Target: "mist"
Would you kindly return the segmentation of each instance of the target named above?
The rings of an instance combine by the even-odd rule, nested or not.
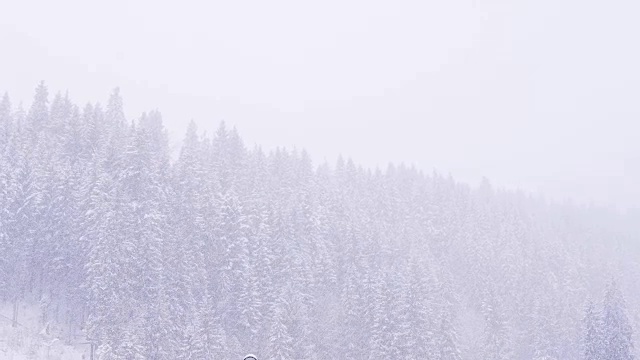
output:
[[[638,301],[640,192],[640,106],[639,4],[631,1],[544,1],[513,3],[502,1],[327,1],[315,3],[283,0],[222,2],[114,1],[99,4],[76,0],[15,1],[0,6],[0,341],[0,350],[12,358],[51,359],[171,359],[240,358],[252,352],[259,359],[419,358],[448,359],[629,359],[637,357],[640,310]]]
[[[173,143],[180,141],[190,119],[211,133],[222,119],[240,130],[249,145],[258,144],[269,150],[279,146],[306,148],[316,161],[333,160],[341,153],[366,166],[385,168],[389,162],[412,164],[426,171],[437,170],[475,184],[487,176],[495,185],[537,193],[556,199],[635,209],[640,201],[637,134],[640,109],[634,104],[640,95],[640,50],[636,44],[638,3],[618,0],[607,4],[573,1],[512,4],[498,1],[402,2],[393,3],[353,1],[303,5],[292,1],[216,3],[189,1],[178,6],[169,2],[117,1],[102,5],[67,0],[55,3],[26,1],[6,3],[0,16],[0,35],[4,50],[0,65],[0,91],[10,91],[15,102],[30,103],[35,84],[45,79],[52,91],[68,92],[79,104],[104,99],[117,86],[128,99],[124,107],[130,119],[156,107],[162,112]]]

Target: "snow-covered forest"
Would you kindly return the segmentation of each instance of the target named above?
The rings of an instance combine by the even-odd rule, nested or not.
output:
[[[214,134],[203,135],[192,121],[178,153],[171,155],[160,112],[152,111],[132,121],[124,116],[122,97],[116,89],[104,106],[92,103],[80,108],[64,95],[49,96],[46,85],[40,84],[28,109],[13,105],[6,94],[0,101],[0,297],[14,326],[21,321],[23,304],[37,304],[39,323],[47,334],[66,343],[93,343],[96,359],[240,359],[248,352],[263,359],[634,359],[640,324],[640,271],[637,221],[626,215],[594,207],[548,201],[536,196],[494,188],[487,180],[477,187],[460,184],[449,176],[395,164],[383,169],[367,169],[342,157],[332,164],[315,164],[304,150],[280,149],[269,152],[246,147],[238,133],[221,123]]]

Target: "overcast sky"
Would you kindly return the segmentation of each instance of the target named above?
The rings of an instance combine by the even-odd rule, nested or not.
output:
[[[0,92],[8,91],[15,105],[22,100],[27,108],[37,83],[44,79],[52,93],[68,90],[74,102],[105,101],[113,87],[120,86],[130,119],[144,111],[159,108],[174,139],[181,139],[189,119],[195,119],[201,129],[212,131],[222,119],[238,128],[247,145],[260,144],[267,150],[280,146],[306,148],[316,162],[333,161],[340,153],[363,165],[385,167],[389,161],[410,163],[427,171],[434,169],[473,184],[486,175],[494,185],[540,192],[557,199],[571,197],[580,202],[594,202],[626,208],[640,206],[640,12],[640,1],[538,0],[518,1],[474,0],[406,1],[345,0],[195,1],[89,1],[83,0],[3,1],[0,12]]]

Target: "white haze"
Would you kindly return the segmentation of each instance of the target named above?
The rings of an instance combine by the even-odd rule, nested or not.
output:
[[[639,114],[640,87],[639,4],[632,2],[544,1],[261,1],[196,2],[59,0],[0,2],[0,359],[193,360],[242,358],[253,352],[258,359],[619,360],[635,360],[640,353],[640,175]]]
[[[640,201],[640,147],[637,140],[640,96],[639,3],[632,1],[391,1],[241,1],[225,2],[113,1],[98,3],[75,0],[54,1],[4,1],[0,7],[0,92],[8,91],[16,105],[21,99],[28,109],[36,83],[44,79],[52,92],[68,90],[76,103],[106,99],[113,87],[119,86],[124,94],[127,116],[132,119],[148,109],[159,108],[175,143],[181,139],[191,118],[211,133],[221,119],[238,127],[246,142],[269,149],[279,146],[306,148],[316,161],[332,161],[341,153],[364,165],[385,167],[388,161],[409,163],[428,171],[435,170],[475,184],[484,175],[495,185],[535,192],[560,200],[570,197],[582,203],[593,202],[625,209],[637,208]]]

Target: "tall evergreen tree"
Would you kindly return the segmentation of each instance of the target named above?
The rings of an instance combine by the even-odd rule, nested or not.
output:
[[[584,360],[601,360],[605,359],[605,352],[606,345],[603,330],[604,332],[604,327],[602,315],[593,302],[589,301],[586,308],[584,319]]]
[[[626,313],[626,304],[621,292],[613,280],[608,286],[605,293],[603,315],[604,339],[606,346],[604,356],[606,359],[619,360],[628,360],[635,359],[632,329]]]

